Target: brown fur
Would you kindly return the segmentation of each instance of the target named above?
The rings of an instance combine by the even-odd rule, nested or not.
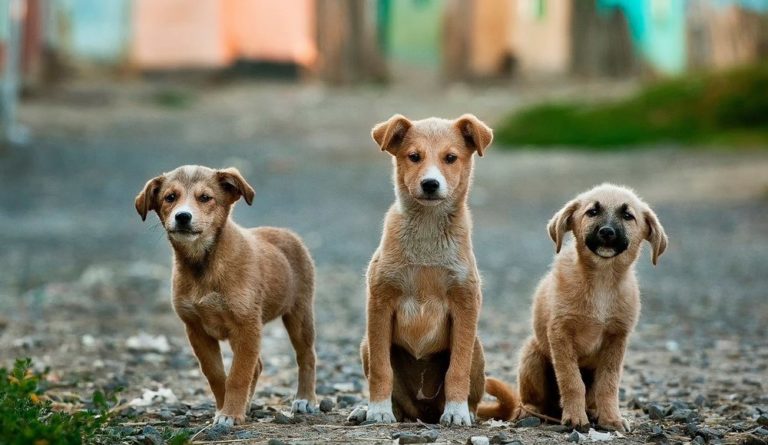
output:
[[[368,419],[385,422],[412,419],[449,424],[468,424],[483,393],[484,377],[483,351],[476,331],[481,302],[480,278],[476,266],[470,237],[472,226],[467,200],[472,174],[474,153],[481,155],[492,140],[492,131],[472,115],[465,115],[454,121],[432,118],[413,122],[399,114],[373,128],[372,136],[379,146],[393,155],[396,201],[386,214],[382,240],[368,267],[367,332],[361,346],[363,367],[370,386],[370,401]],[[422,179],[432,174],[442,179],[441,199],[431,201],[424,198],[421,188]],[[460,414],[453,408],[464,407]]]
[[[233,423],[243,422],[261,370],[260,341],[263,324],[281,316],[294,347],[299,367],[299,383],[294,410],[305,411],[315,402],[315,363],[313,309],[314,266],[309,253],[297,235],[285,229],[266,227],[251,229],[242,228],[229,218],[232,206],[242,195],[249,205],[254,197],[253,190],[236,169],[215,170],[199,166],[184,166],[150,180],[136,198],[135,205],[143,220],[151,210],[155,210],[168,234],[174,253],[173,280],[173,307],[185,324],[188,338],[216,400],[216,423]],[[234,355],[229,375],[225,374],[219,344],[223,340],[229,340]],[[180,233],[174,221],[176,212],[187,210],[193,215],[190,230]]]
[[[667,247],[667,237],[654,212],[628,188],[604,184],[580,195],[565,205],[549,222],[548,231],[559,253],[549,273],[542,279],[535,293],[533,312],[533,334],[522,349],[519,366],[518,387],[522,407],[516,414],[540,413],[546,416],[560,417],[563,424],[581,427],[589,424],[588,413],[604,428],[626,431],[629,425],[620,415],[618,400],[618,392],[627,340],[637,321],[640,309],[639,290],[633,267],[640,253],[642,241],[648,240],[652,247],[651,257],[654,264]],[[629,242],[626,250],[610,258],[600,256],[588,248],[586,239],[596,228],[608,223],[619,224]],[[573,231],[574,240],[560,249],[567,231]],[[587,211],[599,207],[600,215],[590,215]],[[625,221],[622,212],[624,208],[633,218]]]

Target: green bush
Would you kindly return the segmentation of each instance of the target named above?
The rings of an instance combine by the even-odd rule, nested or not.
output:
[[[92,442],[108,420],[108,399],[103,392],[97,391],[93,393],[91,408],[70,414],[53,410],[51,402],[44,397],[42,386],[45,374],[31,372],[32,364],[30,359],[17,360],[12,370],[0,368],[0,443],[8,445],[59,445],[79,444]]]
[[[499,142],[506,146],[537,145],[544,146],[565,145],[598,148],[669,141],[684,143],[740,143],[768,145],[768,63],[719,74],[698,75],[661,82],[647,87],[626,100],[588,105],[569,103],[539,105],[511,115],[498,125],[496,133]]]

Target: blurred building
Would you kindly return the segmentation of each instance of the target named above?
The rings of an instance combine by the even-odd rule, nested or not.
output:
[[[723,68],[763,59],[768,53],[768,0],[259,0],[13,0],[25,3],[21,48],[25,83],[34,84],[49,72],[66,67],[80,72],[92,67],[125,70],[130,72],[225,69],[240,61],[293,66],[308,77],[317,77],[336,83],[385,79],[392,65],[430,69],[448,81],[482,80],[520,76],[629,76],[646,74],[675,75],[691,69]],[[6,20],[0,20],[0,52],[8,44]],[[0,14],[7,14],[8,0],[4,0]]]

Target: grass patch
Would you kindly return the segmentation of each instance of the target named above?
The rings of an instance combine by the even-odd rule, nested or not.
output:
[[[536,106],[521,111],[507,118],[497,126],[496,134],[498,142],[511,147],[524,145],[545,146],[577,146],[597,149],[648,143],[675,142],[686,144],[723,144],[768,146],[768,63],[722,73],[693,75],[689,77],[663,81],[645,88],[630,98],[621,101],[588,105],[573,103],[553,103]]]
[[[109,418],[109,404],[115,400],[100,391],[94,391],[89,408],[72,413],[53,410],[51,401],[45,396],[45,373],[33,373],[31,359],[19,359],[11,370],[0,368],[0,443],[10,445],[48,445],[59,444],[66,445],[98,442],[98,438]]]

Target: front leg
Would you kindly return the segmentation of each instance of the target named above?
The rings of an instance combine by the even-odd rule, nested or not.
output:
[[[229,341],[233,354],[233,362],[226,380],[226,393],[223,407],[214,422],[216,424],[222,424],[230,426],[244,422],[250,398],[250,391],[259,361],[261,326],[245,326],[241,324],[244,328],[237,331],[237,335],[231,337]],[[254,324],[253,319],[247,322]]]
[[[367,327],[369,382],[370,397],[366,420],[384,423],[392,423],[396,421],[392,408],[393,373],[390,356],[391,350],[393,315],[394,314],[388,298],[383,295],[375,295],[369,290],[367,313]]]
[[[473,289],[460,288],[450,292],[448,296],[451,307],[451,326],[450,363],[445,379],[445,389],[446,403],[440,422],[444,425],[460,425],[471,426],[473,414],[470,413],[468,403],[473,353],[476,339],[480,302],[480,295]]]
[[[560,326],[554,326],[549,330],[548,335],[550,346],[550,352],[558,386],[561,395],[562,415],[561,420],[562,424],[579,428],[588,426],[589,422],[586,412],[586,392],[578,364],[578,358],[572,341],[573,337],[568,330]]]
[[[629,424],[621,415],[619,408],[619,387],[622,371],[622,367],[627,341],[627,336],[623,334],[617,334],[606,337],[599,352],[600,360],[596,369],[594,387],[594,393],[597,415],[597,424],[603,428],[623,432],[629,431]]]
[[[201,326],[192,324],[186,324],[186,333],[195,355],[198,360],[201,370],[207,380],[215,398],[217,412],[223,408],[225,397],[225,386],[226,376],[218,340],[206,334]]]

